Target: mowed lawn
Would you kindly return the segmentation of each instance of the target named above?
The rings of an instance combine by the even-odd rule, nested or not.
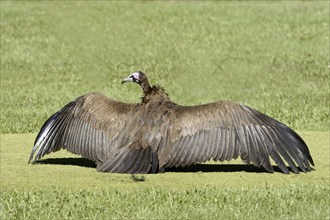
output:
[[[161,174],[136,175],[137,180],[144,177],[144,181],[134,181],[130,174],[114,174],[97,172],[93,163],[63,151],[48,155],[41,163],[33,165],[27,164],[28,158],[35,134],[7,134],[1,135],[1,216],[5,218],[31,219],[40,218],[52,219],[73,218],[105,218],[130,218],[134,219],[171,218],[189,218],[198,219],[223,218],[276,219],[280,218],[301,219],[326,219],[330,216],[329,207],[330,196],[329,181],[330,168],[329,155],[329,132],[299,132],[309,145],[316,165],[311,173],[292,174],[287,175],[282,173],[277,169],[274,175],[250,165],[243,165],[242,161],[238,160],[222,163],[210,162],[185,168],[173,169]]]
[[[1,49],[1,85],[0,218],[5,219],[167,219],[183,218],[188,219],[329,219],[330,215],[329,70],[329,2],[321,1],[193,2],[86,2],[82,1],[62,2],[27,2],[1,1]],[[138,102],[142,94],[139,87],[133,84],[122,86],[120,80],[136,70],[142,70],[147,74],[152,84],[157,83],[164,87],[174,101],[180,104],[193,105],[227,99],[246,104],[275,118],[296,130],[307,143],[315,163],[313,172],[284,175],[277,170],[274,174],[267,173],[264,169],[244,164],[239,160],[222,163],[210,162],[189,167],[167,170],[165,174],[137,175],[138,182],[126,174],[97,173],[93,163],[63,150],[49,155],[37,165],[27,164],[35,136],[46,119],[69,101],[87,92],[100,91],[114,99],[126,102]]]

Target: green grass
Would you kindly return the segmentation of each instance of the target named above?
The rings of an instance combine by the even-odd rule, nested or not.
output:
[[[1,1],[0,13],[1,45],[1,97],[0,212],[0,219],[107,219],[112,218],[139,219],[165,218],[222,219],[330,219],[330,185],[329,100],[329,3],[325,1],[191,2],[126,2],[42,1],[38,2],[14,1]],[[57,152],[46,157],[47,164],[27,165],[28,159],[36,133],[47,118],[72,99],[91,91],[100,91],[117,100],[128,102],[138,102],[141,92],[137,85],[121,85],[120,80],[135,70],[143,70],[149,77],[152,84],[157,83],[164,87],[174,101],[180,104],[193,105],[226,99],[246,104],[283,122],[299,132],[309,147],[315,162],[315,170],[307,174],[285,175],[279,172],[271,174],[249,166],[241,166],[241,161],[232,161],[219,166],[214,162],[155,175],[144,175],[146,181],[134,182],[130,175],[120,174],[98,173],[92,164],[64,151]]]
[[[50,188],[31,192],[25,192],[17,191],[2,194],[3,204],[3,217],[10,217],[14,219],[105,219],[113,218],[118,219],[207,219],[319,219],[329,219],[329,188],[322,185],[313,186],[307,185],[288,185],[283,187],[261,186],[250,189],[242,188],[238,189],[207,187],[190,188],[178,191],[174,190],[160,190],[156,188],[149,188],[145,190],[134,190],[130,192],[119,191],[115,189],[89,190],[67,190]]]
[[[1,133],[37,132],[48,116],[78,96],[91,91],[100,91],[118,100],[129,102],[137,102],[142,93],[137,86],[121,86],[120,81],[134,70],[144,70],[152,83],[158,83],[164,87],[176,103],[191,105],[226,99],[247,104],[280,120],[297,130],[329,130],[329,6],[327,1],[249,2],[160,2],[100,3],[75,1],[69,2],[27,2],[1,1]]]
[[[211,162],[201,165],[175,170],[161,174],[155,174],[143,175],[146,181],[136,182],[131,179],[131,175],[123,174],[100,173],[89,163],[78,163],[79,158],[63,150],[49,155],[44,159],[50,163],[31,165],[27,162],[35,134],[1,134],[1,173],[0,177],[1,195],[0,200],[1,208],[0,217],[8,218],[31,219],[39,218],[52,219],[75,218],[130,218],[135,219],[166,218],[189,218],[198,219],[221,218],[276,219],[280,218],[301,219],[329,219],[330,213],[330,186],[329,182],[330,166],[329,132],[299,132],[309,145],[316,164],[315,170],[309,173],[296,175],[292,173],[288,175],[278,172],[271,174],[263,170],[242,164],[241,160],[236,160],[222,164]]]

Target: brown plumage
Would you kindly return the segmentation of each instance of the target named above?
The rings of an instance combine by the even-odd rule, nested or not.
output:
[[[42,127],[35,141],[29,162],[34,162],[49,153],[57,151],[63,148],[93,161],[97,164],[97,170],[104,172],[133,173],[152,173],[163,172],[164,168],[171,167],[185,166],[210,160],[221,161],[234,159],[241,157],[246,164],[251,163],[258,167],[263,166],[268,172],[274,172],[270,159],[271,157],[284,173],[289,173],[286,162],[294,173],[299,173],[299,169],[304,172],[310,171],[313,160],[305,143],[298,134],[285,125],[266,115],[246,106],[228,101],[224,101],[196,106],[181,106],[173,103],[163,89],[157,86],[150,86],[145,75],[140,71],[132,74],[122,82],[134,82],[140,85],[144,93],[141,104],[127,104],[115,101],[99,93],[92,93],[79,97],[68,104],[48,119]]]

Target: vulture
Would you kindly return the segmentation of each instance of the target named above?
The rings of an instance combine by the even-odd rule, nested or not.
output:
[[[86,158],[95,162],[97,171],[103,172],[126,173],[152,173],[165,172],[165,168],[186,166],[211,160],[218,161],[230,160],[240,158],[247,164],[252,164],[258,167],[262,167],[270,173],[275,172],[270,159],[274,161],[282,172],[287,174],[293,171],[295,173],[311,171],[314,163],[306,144],[300,136],[286,125],[248,106],[228,101],[223,101],[194,106],[183,106],[172,102],[167,93],[159,86],[150,85],[146,76],[143,72],[137,71],[128,76],[122,83],[131,82],[137,83],[142,89],[144,94],[140,103],[128,104],[111,99],[100,93],[96,92],[86,94],[75,99],[50,117],[43,125],[35,140],[33,148],[28,163],[34,163],[47,154],[63,149]]]

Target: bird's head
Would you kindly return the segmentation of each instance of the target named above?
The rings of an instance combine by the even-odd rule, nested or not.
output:
[[[152,88],[149,84],[148,80],[144,73],[140,71],[136,71],[130,75],[125,79],[122,80],[122,84],[126,83],[127,82],[134,82],[140,85],[143,90],[143,91],[145,95],[151,92]]]
[[[146,80],[146,77],[144,73],[140,71],[137,71],[133,73],[126,78],[122,80],[122,84],[123,84],[127,82],[134,82],[140,85]]]
[[[128,77],[122,80],[122,84],[126,83],[127,82],[133,82],[139,84],[142,89],[144,93],[144,95],[142,98],[142,102],[147,102],[149,99],[150,101],[150,95],[153,94],[157,93],[162,94],[167,98],[165,99],[169,99],[167,95],[162,88],[157,85],[155,86],[151,86],[148,81],[147,76],[141,71],[136,71],[128,76]]]

